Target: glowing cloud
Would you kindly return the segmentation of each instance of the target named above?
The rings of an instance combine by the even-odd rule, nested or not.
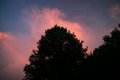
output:
[[[11,39],[12,37],[8,35],[10,34],[6,33],[0,32],[0,40],[5,39]]]
[[[79,26],[81,25],[75,22],[72,22],[68,20],[63,19],[65,18],[64,12],[63,14],[60,10],[56,9],[48,9],[50,8],[42,9],[43,10],[36,8],[34,10],[33,8],[30,15],[29,13],[30,17],[30,19],[26,22],[28,22],[28,26],[31,28],[32,35],[36,40],[40,39],[40,35],[45,33],[43,32],[47,29],[52,27],[56,24],[60,26],[62,26],[66,28],[72,32],[74,32],[78,39],[79,38],[80,40],[84,40],[86,37],[84,33],[85,33],[81,26]]]
[[[16,39],[18,38],[11,35],[12,34],[4,33],[0,32],[0,57],[2,61],[0,61],[1,65],[3,65],[3,67],[0,67],[0,79],[3,80],[1,79],[8,80],[14,80],[14,77],[12,77],[16,75],[18,79],[19,77],[20,79],[21,74],[22,76],[22,70],[24,69],[22,69],[24,64],[26,63],[26,59],[25,59],[24,55],[20,54],[20,52],[18,52],[15,48],[14,43],[13,45],[14,41],[18,40]]]

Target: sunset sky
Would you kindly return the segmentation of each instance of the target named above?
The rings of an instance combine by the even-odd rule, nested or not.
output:
[[[34,48],[35,50],[37,45],[36,43],[44,33],[45,30],[52,27],[56,24],[60,26],[62,26],[66,28],[72,32],[74,32],[77,38],[84,41],[84,47],[88,46],[89,50],[87,51],[90,52],[95,48],[102,44],[102,37],[107,34],[115,27],[117,27],[117,24],[120,23],[120,0],[0,0],[0,80],[20,80],[22,79],[24,75],[23,70],[24,64],[28,63],[28,59]]]

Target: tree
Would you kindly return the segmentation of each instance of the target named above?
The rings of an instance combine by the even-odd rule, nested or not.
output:
[[[108,78],[106,79],[110,78],[114,78],[112,79],[118,78],[119,73],[120,69],[119,70],[120,66],[120,32],[119,28],[115,28],[110,34],[111,35],[107,35],[103,37],[104,43],[93,51],[93,54],[91,55],[87,58],[85,60],[83,64],[83,73],[86,74],[86,73],[89,74],[89,77],[90,75],[92,79],[97,77],[98,78],[100,79],[101,78],[103,79]]]
[[[68,29],[55,25],[54,27],[45,31],[45,35],[43,36],[41,36],[41,38],[38,42],[38,50],[33,50],[33,54],[31,55],[29,59],[30,63],[25,66],[24,69],[25,75],[24,80],[63,80],[67,79],[66,80],[70,79],[75,80],[80,76],[80,71],[81,63],[84,59],[86,51],[86,49],[84,49],[82,45],[83,41],[78,40],[75,35],[70,33],[71,32],[66,30]]]

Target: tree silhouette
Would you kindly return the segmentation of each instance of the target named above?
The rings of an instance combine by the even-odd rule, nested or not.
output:
[[[45,35],[43,36],[41,36],[41,38],[38,42],[38,50],[33,50],[33,54],[31,55],[29,59],[30,63],[25,66],[24,69],[25,75],[24,80],[63,80],[67,79],[66,80],[70,79],[75,80],[79,77],[80,77],[81,63],[84,59],[86,51],[86,49],[84,49],[82,45],[83,41],[79,41],[74,34],[74,33],[72,34],[65,28],[55,25],[54,27],[45,31]]]
[[[110,78],[114,78],[112,79],[118,78],[119,73],[120,69],[119,70],[120,66],[120,32],[119,28],[115,28],[110,34],[111,35],[107,35],[103,37],[104,43],[93,51],[93,54],[91,55],[87,58],[85,60],[83,63],[82,72],[83,70],[84,76],[87,72],[92,79],[97,77],[97,79],[100,78],[98,79],[103,78],[101,79]]]

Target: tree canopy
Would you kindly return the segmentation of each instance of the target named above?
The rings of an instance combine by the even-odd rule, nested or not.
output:
[[[41,39],[36,43],[38,44],[37,48],[38,48],[37,50],[33,50],[33,54],[30,56],[29,61],[30,63],[25,65],[24,69],[25,75],[24,80],[66,80],[76,80],[80,75],[81,66],[81,62],[83,62],[85,58],[84,59],[87,49],[83,48],[83,41],[78,40],[74,34],[75,33],[70,33],[66,28],[55,25],[54,27],[45,31],[45,35],[41,36]]]

